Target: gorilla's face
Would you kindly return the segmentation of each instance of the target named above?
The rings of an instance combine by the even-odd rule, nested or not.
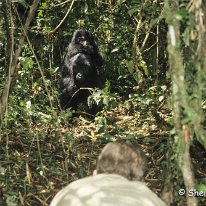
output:
[[[89,31],[81,30],[77,30],[74,34],[72,39],[73,47],[78,48],[79,52],[83,52],[91,54],[94,53],[94,52],[96,48],[96,44],[92,35]]]

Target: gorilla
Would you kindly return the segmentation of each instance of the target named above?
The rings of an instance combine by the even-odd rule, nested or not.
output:
[[[60,67],[59,73],[60,103],[62,109],[66,109],[70,107],[75,110],[77,109],[79,104],[86,101],[90,93],[88,89],[84,88],[96,88],[94,87],[102,88],[104,83],[104,79],[101,71],[101,67],[103,63],[103,60],[93,36],[89,31],[80,29],[82,30],[76,30],[73,35],[71,42],[68,47],[68,51],[62,64]]]

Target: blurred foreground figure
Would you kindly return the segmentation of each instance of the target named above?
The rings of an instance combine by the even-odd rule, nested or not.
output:
[[[97,164],[97,168],[94,172],[94,176],[87,177],[76,181],[70,184],[59,192],[54,198],[50,206],[166,206],[164,202],[142,182],[143,178],[146,168],[146,163],[145,156],[139,148],[132,147],[131,145],[118,143],[108,143],[104,148],[99,156]]]

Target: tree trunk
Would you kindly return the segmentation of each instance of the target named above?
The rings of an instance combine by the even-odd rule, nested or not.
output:
[[[179,165],[182,172],[183,177],[186,190],[185,194],[187,202],[187,206],[197,206],[198,204],[196,197],[190,196],[188,195],[189,190],[194,189],[195,183],[194,172],[192,168],[190,153],[190,148],[193,132],[194,134],[194,129],[193,125],[190,125],[190,121],[183,123],[184,118],[190,115],[186,113],[191,110],[189,103],[189,99],[187,91],[187,85],[185,79],[185,71],[184,58],[182,54],[180,30],[180,22],[176,17],[176,13],[179,8],[179,1],[168,0],[166,3],[167,15],[166,19],[168,24],[169,31],[168,32],[168,46],[169,60],[170,70],[172,82],[172,88],[174,120],[174,126],[175,126],[178,143],[177,153],[179,161]]]
[[[7,79],[1,95],[0,100],[0,125],[2,124],[3,118],[6,110],[8,99],[11,84],[14,85],[15,78],[18,72],[18,68],[17,63],[18,63],[18,59],[21,53],[22,47],[24,43],[25,37],[27,34],[29,27],[30,24],[35,14],[39,1],[40,0],[34,0],[32,5],[30,8],[30,10],[24,26],[22,32],[21,37],[20,35],[18,46],[15,52],[13,57],[11,57],[11,61],[10,65]]]

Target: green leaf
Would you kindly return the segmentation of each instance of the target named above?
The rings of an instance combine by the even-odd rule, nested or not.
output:
[[[85,1],[84,10],[84,12],[87,13],[88,9],[88,5]]]
[[[133,8],[129,10],[128,13],[131,17],[134,13],[139,12],[140,9],[138,8]]]
[[[38,18],[39,17],[43,15],[43,10],[39,10],[38,14]]]
[[[187,124],[193,120],[194,120],[194,117],[195,119],[197,115],[193,109],[191,107],[191,109],[187,111],[187,113],[186,117],[182,119],[181,123],[183,124]]]
[[[7,206],[18,206],[17,202],[17,198],[16,195],[8,195],[6,199]]]
[[[195,186],[198,191],[206,192],[206,184],[198,184]]]
[[[108,96],[105,96],[103,100],[103,104],[107,106],[109,105],[110,100]]]
[[[128,65],[127,63],[128,67],[128,69],[131,74],[135,73],[134,72],[134,65],[133,61],[128,61]]]
[[[43,2],[41,6],[43,6],[41,7],[45,9],[47,6],[46,2]]]
[[[111,53],[114,53],[118,51],[119,49],[120,48],[116,48],[112,50]]]
[[[128,134],[128,135],[122,138],[122,139],[126,140],[130,140],[135,138],[136,137],[132,134]]]
[[[183,39],[186,45],[189,46],[190,42],[190,29],[188,28],[187,27],[183,34]]]

